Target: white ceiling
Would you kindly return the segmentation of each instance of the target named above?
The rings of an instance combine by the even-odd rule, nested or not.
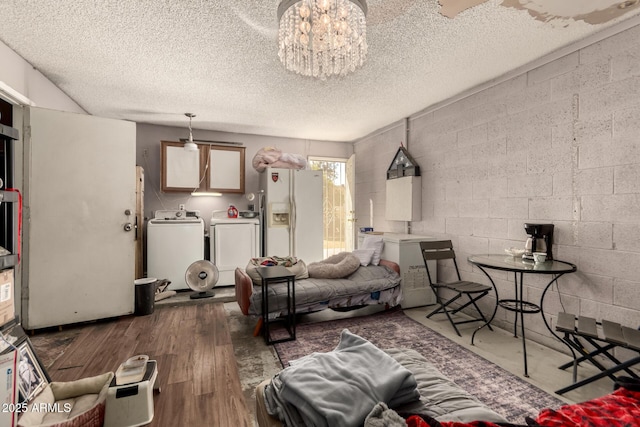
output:
[[[322,140],[350,141],[449,98],[640,13],[638,0],[627,1],[627,9],[619,9],[617,0],[368,0],[368,56],[364,66],[349,76],[321,81],[287,73],[277,57],[277,0],[1,0],[0,5],[0,39],[50,79],[91,114],[148,123],[187,127],[185,112],[195,112],[194,128]]]

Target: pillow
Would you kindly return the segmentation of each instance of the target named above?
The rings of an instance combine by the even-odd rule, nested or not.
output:
[[[350,275],[360,267],[360,261],[356,256],[349,252],[341,252],[331,256],[326,259],[319,262],[310,263],[308,266],[308,273],[309,277],[316,278],[336,279],[346,277]]]
[[[378,266],[380,261],[382,252],[384,245],[384,241],[382,236],[376,235],[368,235],[364,237],[362,248],[365,249],[374,249],[374,253],[372,257],[371,264]]]
[[[366,266],[370,264],[375,251],[374,249],[357,249],[352,251],[353,255],[354,255],[359,258],[361,267],[362,266]]]

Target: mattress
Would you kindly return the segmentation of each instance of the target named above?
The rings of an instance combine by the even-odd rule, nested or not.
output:
[[[381,266],[373,266],[361,267],[348,277],[340,279],[326,279],[310,278],[296,281],[295,291],[296,313],[317,311],[329,308],[346,308],[364,305],[383,304],[391,307],[399,304],[401,299],[401,277],[389,267]],[[267,289],[270,314],[276,315],[287,308],[287,283],[275,283],[269,285]],[[261,314],[261,305],[262,297],[261,286],[254,286],[250,299],[249,314],[257,315]]]

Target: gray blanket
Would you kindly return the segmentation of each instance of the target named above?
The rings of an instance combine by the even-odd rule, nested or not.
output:
[[[419,399],[416,381],[412,374],[387,354],[366,340],[346,330],[342,331],[340,342],[334,351],[323,353],[314,353],[302,359],[297,363],[283,370],[274,377],[270,385],[265,388],[265,400],[269,412],[277,416],[288,426],[362,426],[366,417],[378,402],[386,402],[391,408]]]
[[[495,412],[462,389],[451,380],[445,376],[432,364],[416,351],[411,349],[401,349],[394,348],[383,350],[412,373],[418,384],[418,389],[421,396],[419,401],[414,401],[401,406],[393,407],[396,412],[405,418],[413,414],[426,415],[441,421],[469,422],[479,420],[497,423],[506,423],[507,421],[503,416]],[[450,357],[457,357],[453,353]]]
[[[329,300],[333,298],[366,294],[395,287],[400,284],[401,278],[396,272],[384,266],[369,266],[358,268],[355,272],[347,277],[339,279],[324,279],[312,278],[295,281],[295,291],[296,307]],[[275,283],[268,286],[269,310],[272,313],[287,309],[287,283]],[[250,301],[249,314],[261,314],[261,286],[254,286]]]

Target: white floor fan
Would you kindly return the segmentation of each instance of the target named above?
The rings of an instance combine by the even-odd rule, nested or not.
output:
[[[190,295],[190,299],[209,298],[214,296],[214,292],[211,291],[219,279],[219,272],[215,264],[207,260],[199,260],[192,263],[187,269],[185,275],[185,283],[195,292]]]

